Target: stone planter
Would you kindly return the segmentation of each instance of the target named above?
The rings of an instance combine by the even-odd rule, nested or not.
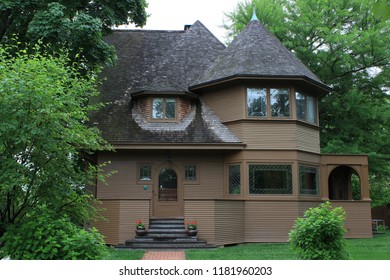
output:
[[[147,230],[145,229],[136,229],[135,232],[137,236],[145,236],[147,234]]]
[[[196,236],[198,232],[198,230],[196,229],[188,229],[187,232],[188,236]]]

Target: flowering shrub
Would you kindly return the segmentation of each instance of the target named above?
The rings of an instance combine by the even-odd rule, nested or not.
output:
[[[143,224],[142,220],[137,220],[136,225],[136,229],[141,229],[141,230],[145,229],[145,225]]]
[[[197,228],[197,221],[187,221],[186,223],[188,231],[189,230],[196,230]]]

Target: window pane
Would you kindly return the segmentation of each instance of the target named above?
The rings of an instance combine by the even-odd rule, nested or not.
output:
[[[271,115],[277,117],[289,117],[290,115],[289,89],[270,89],[271,107]]]
[[[298,92],[296,92],[296,108],[297,118],[300,119],[304,120],[306,119],[305,114],[306,116],[306,99],[305,95],[302,94]]]
[[[317,113],[316,100],[314,97],[308,96],[307,97],[307,121],[313,123],[317,123]]]
[[[166,98],[165,101],[166,102],[165,105],[165,117],[168,118],[175,118],[176,109],[176,102],[175,98]]]
[[[304,194],[317,195],[318,193],[318,168],[315,167],[301,166],[299,168],[299,178],[300,190],[300,194]]]
[[[290,165],[255,165],[251,164],[249,167],[249,190],[250,194],[292,194],[292,174]]]
[[[240,165],[229,165],[228,169],[229,175],[229,194],[240,194]]]
[[[150,181],[152,176],[151,177],[151,172],[152,168],[151,165],[143,164],[141,165],[140,166],[140,175],[139,179],[142,181]]]
[[[248,88],[247,91],[247,98],[248,116],[266,116],[267,114],[267,104],[266,93],[266,89],[262,88]]]
[[[155,98],[153,99],[152,110],[152,118],[163,118],[163,99],[161,98]]]
[[[185,167],[185,180],[188,181],[196,181],[196,166],[192,165],[188,165],[186,166]]]

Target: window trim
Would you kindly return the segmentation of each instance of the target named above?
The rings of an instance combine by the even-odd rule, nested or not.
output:
[[[190,162],[185,162],[183,166],[183,172],[184,184],[189,185],[196,185],[200,183],[199,165],[198,163]],[[186,170],[186,166],[195,166],[196,170],[196,179],[194,180],[186,180],[186,173],[185,175]]]
[[[293,119],[293,112],[292,99],[293,97],[295,101],[295,95],[293,95],[293,91],[291,87],[275,86],[249,86],[251,87],[246,87],[245,98],[245,118],[249,119],[260,120],[289,120]],[[248,89],[265,89],[266,95],[266,115],[264,116],[249,116],[248,99]],[[272,116],[271,103],[271,90],[273,89],[279,90],[283,90],[283,89],[288,91],[289,103],[289,116],[281,117],[283,116]]]
[[[248,162],[247,165],[247,170],[248,192],[248,196],[254,197],[267,196],[273,197],[288,196],[294,196],[294,176],[295,178],[294,171],[294,163],[290,162],[271,162],[273,163],[267,162]],[[250,186],[250,165],[272,166],[289,166],[290,168],[291,189],[291,193],[272,194],[273,193],[251,193]]]
[[[295,90],[294,94],[295,110],[295,118],[299,121],[307,123],[311,125],[318,125],[319,120],[318,111],[318,99],[316,96],[309,94],[308,94],[304,91],[299,90]],[[305,117],[304,119],[298,117],[298,111],[297,113],[298,108],[297,103],[297,94],[299,94],[305,97],[304,101]],[[312,122],[308,120],[308,111],[309,113],[308,107],[309,109],[308,100],[307,102],[308,97],[309,97],[313,98],[314,102],[315,116],[315,122]]]
[[[300,163],[298,165],[298,192],[300,196],[314,197],[318,196],[316,197],[320,196],[320,171],[319,166],[312,165],[308,164]],[[314,194],[306,193],[302,193],[302,187],[301,182],[302,184],[301,177],[301,167],[304,168],[315,168],[317,172],[316,173],[316,193]]]
[[[243,188],[242,182],[243,184],[242,168],[242,164],[239,162],[235,163],[228,163],[226,166],[226,181],[227,179],[226,187],[227,185],[226,191],[228,196],[237,197],[242,195],[243,193]],[[239,168],[240,179],[239,186],[239,193],[235,194],[234,193],[230,193],[230,171],[229,167],[232,166],[238,166]]]
[[[137,165],[137,183],[142,184],[153,184],[153,167],[154,167],[153,163],[149,162],[138,162]],[[141,177],[141,167],[143,166],[150,166],[150,180],[145,179],[144,181]]]
[[[151,98],[150,103],[150,120],[154,122],[177,122],[179,117],[178,118],[178,113],[179,101],[177,97],[171,96],[155,96]],[[175,101],[175,118],[167,118],[165,117],[166,113],[166,99],[174,99]],[[163,118],[154,118],[153,115],[153,104],[155,99],[162,99],[162,112],[164,116]]]

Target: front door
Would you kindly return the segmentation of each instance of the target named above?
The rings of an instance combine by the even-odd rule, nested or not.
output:
[[[178,177],[178,174],[175,169],[168,167],[158,169],[158,179],[154,187],[153,194],[153,218],[177,218],[183,216],[183,204],[181,190],[179,183],[180,181]]]

